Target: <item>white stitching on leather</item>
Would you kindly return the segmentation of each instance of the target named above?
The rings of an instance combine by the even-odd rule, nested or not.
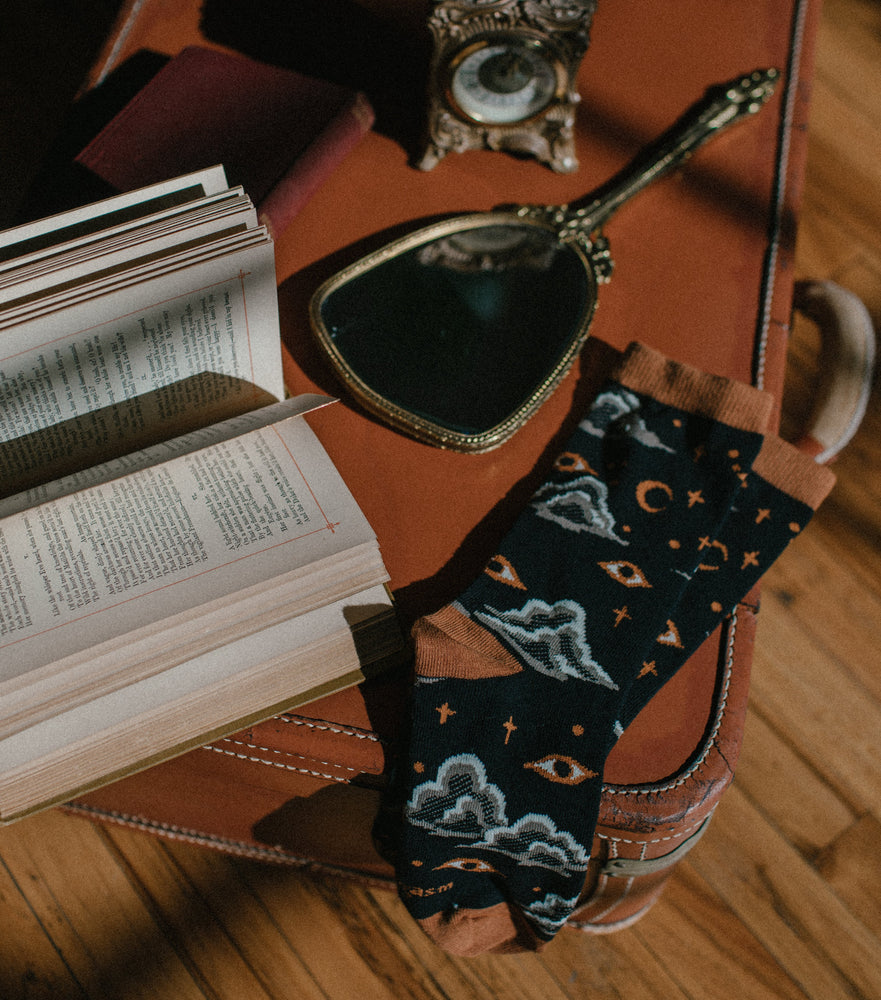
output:
[[[648,844],[656,844],[686,838],[708,821],[716,809],[712,811],[690,826],[674,834],[645,840],[641,839],[618,837],[597,832],[594,834],[600,839],[608,841],[615,845],[619,843],[642,845],[643,854]],[[617,857],[617,847],[615,847],[616,853],[612,856],[610,848],[610,857]]]
[[[248,762],[257,763],[293,772],[344,783],[348,783],[349,777],[325,773],[309,768],[300,767],[278,760],[268,760],[253,754],[248,754],[212,745],[201,747],[201,749],[218,753]],[[329,767],[337,766],[353,773],[357,773],[356,769],[333,764],[325,761],[316,762]],[[280,752],[265,748],[254,746],[254,750],[258,751],[262,750],[268,753]],[[303,760],[308,759],[297,755],[283,754]],[[252,745],[234,741],[229,741],[247,747]]]
[[[279,721],[290,724],[302,726],[321,731],[327,731],[337,734],[379,743],[383,742],[376,734],[365,730],[345,728],[297,716],[282,715],[277,717]]]
[[[755,358],[755,383],[758,388],[765,388],[765,367],[778,260],[785,199],[785,188],[787,177],[795,104],[800,84],[800,71],[807,4],[802,0],[796,4],[792,31],[790,35],[792,41],[780,128],[780,143],[775,164],[772,198],[773,224],[771,228],[771,238],[763,267],[764,277],[763,287],[764,299],[762,306],[758,348]]]
[[[300,760],[314,760],[310,756],[304,755],[258,745],[235,739],[231,737],[227,737],[217,742],[226,743],[230,743],[239,746],[245,747],[250,750],[257,751],[280,757],[282,756]],[[334,762],[318,759],[315,762],[324,766],[335,768],[342,770],[347,770],[353,773],[360,773],[359,769],[349,766]],[[212,744],[208,746],[214,748]]]

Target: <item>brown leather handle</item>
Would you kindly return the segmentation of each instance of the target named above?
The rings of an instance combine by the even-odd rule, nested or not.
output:
[[[803,281],[795,283],[794,307],[819,327],[821,335],[820,370],[814,405],[806,429],[796,444],[820,463],[830,462],[854,436],[864,416],[873,380],[875,360],[875,335],[871,319],[862,301],[853,293],[830,281]]]

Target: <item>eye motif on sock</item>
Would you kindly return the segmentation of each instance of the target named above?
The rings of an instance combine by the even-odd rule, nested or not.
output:
[[[447,869],[451,869],[469,872],[479,874],[498,874],[497,869],[487,862],[478,858],[472,858],[462,857],[460,858],[454,858],[434,868],[435,871]]]
[[[524,662],[540,672],[564,681],[570,677],[591,682],[617,691],[617,686],[605,670],[594,660],[585,636],[585,611],[579,604],[569,600],[561,600],[552,605],[537,599],[532,599],[520,610],[499,611],[489,606],[485,611],[473,611],[471,615],[484,626],[496,634],[520,656]]]
[[[623,560],[603,561],[598,564],[613,579],[624,586],[630,588],[651,588],[652,586],[641,569],[633,562]]]
[[[443,761],[436,777],[417,786],[405,807],[405,818],[409,823],[428,829],[434,836],[455,837],[461,842],[456,846],[485,851],[513,860],[517,866],[544,868],[564,876],[586,871],[590,855],[570,833],[559,829],[549,816],[530,812],[511,824],[507,818],[505,796],[498,786],[489,781],[484,764],[474,754],[460,754]],[[450,859],[446,864],[450,867],[458,860],[464,871],[464,862],[477,859]],[[481,866],[470,866],[469,871],[489,871]]]
[[[516,589],[527,590],[526,586],[520,578],[511,562],[506,557],[499,555],[492,557],[484,569],[484,572],[493,579],[506,584]]]
[[[660,634],[657,639],[657,642],[663,645],[679,649],[683,649],[683,646],[679,632],[676,626],[672,620],[668,619],[666,631]]]
[[[570,756],[550,754],[537,761],[524,763],[524,768],[528,769],[551,781],[566,785],[576,785],[590,778],[599,776],[598,772],[592,770]]]

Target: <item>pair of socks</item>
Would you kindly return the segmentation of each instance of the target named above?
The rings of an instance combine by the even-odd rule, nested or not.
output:
[[[455,601],[414,624],[415,668],[410,734],[376,831],[381,848],[395,865],[400,897],[426,932],[447,951],[461,955],[540,948],[566,923],[584,886],[601,796],[605,760],[624,728],[735,606],[806,523],[835,481],[830,472],[767,432],[773,401],[757,389],[671,361],[636,343],[625,354],[543,482],[477,578]]]

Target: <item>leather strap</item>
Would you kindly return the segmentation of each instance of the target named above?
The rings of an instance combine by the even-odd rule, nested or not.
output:
[[[678,863],[699,841],[708,827],[712,813],[704,821],[693,835],[684,841],[672,851],[657,858],[645,859],[616,858],[607,861],[600,874],[620,878],[631,878],[648,875],[661,871]]]

